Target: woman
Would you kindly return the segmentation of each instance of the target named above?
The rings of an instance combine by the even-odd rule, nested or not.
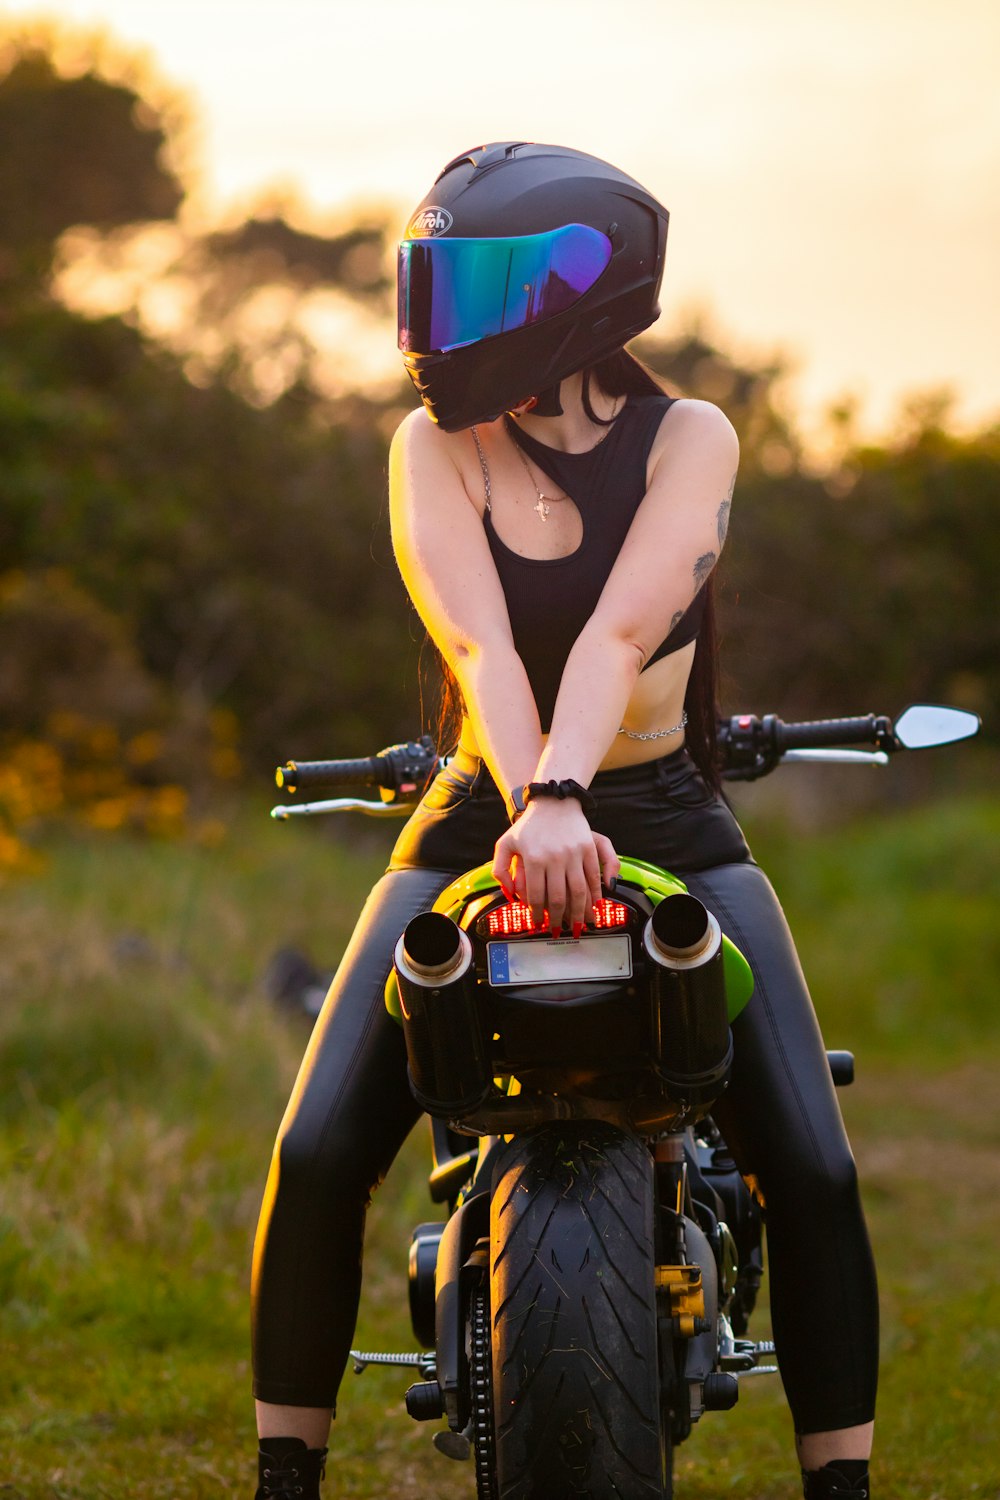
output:
[[[383,1010],[382,993],[397,935],[457,874],[493,856],[497,880],[574,934],[618,869],[617,850],[678,872],[753,962],[757,990],[734,1027],[734,1077],[716,1115],[744,1173],[755,1173],[767,1202],[774,1332],[808,1500],[866,1499],[878,1352],[875,1278],[851,1157],[810,999],[778,904],[719,791],[714,759],[714,654],[710,575],[723,544],[737,463],[737,439],[724,415],[708,403],[668,398],[622,346],[657,318],[668,214],[640,185],[603,162],[567,149],[514,142],[478,148],[449,163],[412,219],[400,252],[400,349],[424,405],[403,422],[391,447],[390,484],[394,546],[405,584],[452,676],[464,709],[457,757],[436,779],[396,845],[388,873],[372,893],[316,1027],[276,1145],[253,1263],[255,1384],[261,1445],[259,1496],[318,1495],[328,1429],[355,1324],[365,1206],[419,1113],[407,1087],[402,1036]]]

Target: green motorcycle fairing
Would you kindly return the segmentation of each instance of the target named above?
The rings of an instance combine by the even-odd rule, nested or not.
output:
[[[490,864],[484,864],[455,879],[438,897],[432,909],[459,922],[467,907],[478,898],[492,898],[499,889]],[[654,907],[667,895],[687,892],[687,888],[678,878],[645,861],[622,858],[618,883],[632,886],[642,892]],[[738,947],[723,934],[723,963],[729,1020],[733,1021],[750,1000],[754,986],[750,965]],[[393,969],[385,986],[385,1004],[390,1015],[401,1025],[401,1013],[396,975]]]

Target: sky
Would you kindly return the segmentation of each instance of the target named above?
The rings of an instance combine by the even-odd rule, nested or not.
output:
[[[1000,9],[992,0],[808,0],[686,0],[535,0],[534,4],[417,0],[58,0],[45,6],[0,2],[0,22],[40,16],[75,26],[103,26],[127,48],[144,50],[159,77],[186,96],[193,125],[186,154],[197,178],[196,206],[209,217],[233,216],[269,199],[299,200],[302,216],[332,227],[361,206],[391,206],[401,224],[447,160],[471,145],[498,139],[553,140],[606,158],[641,180],[671,211],[660,329],[667,337],[700,317],[707,332],[738,357],[784,356],[790,365],[789,400],[807,427],[849,392],[859,398],[864,428],[887,433],[905,394],[949,386],[967,423],[1000,415],[1000,302],[995,288],[1000,257]],[[396,358],[390,332],[384,357]]]

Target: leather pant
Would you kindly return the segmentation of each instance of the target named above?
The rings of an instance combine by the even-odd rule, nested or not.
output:
[[[752,964],[756,992],[733,1026],[734,1066],[730,1087],[712,1111],[742,1172],[755,1174],[765,1198],[772,1318],[778,1361],[796,1428],[801,1435],[865,1423],[874,1417],[879,1316],[875,1275],[853,1161],[810,997],[781,908],[728,807],[711,793],[683,749],[658,760],[598,774],[591,787],[599,805],[591,824],[610,837],[619,854],[644,859],[676,873],[715,915]],[[255,1395],[268,1403],[334,1408],[355,1325],[361,1285],[362,1242],[366,1207],[420,1113],[408,1089],[403,1033],[384,1008],[383,993],[396,940],[411,916],[429,907],[454,876],[489,859],[507,821],[502,800],[485,766],[462,751],[434,782],[398,839],[389,867],[366,904],[314,1029],[278,1135],[254,1250],[252,1305]]]

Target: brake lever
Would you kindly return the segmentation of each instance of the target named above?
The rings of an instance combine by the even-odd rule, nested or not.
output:
[[[870,751],[854,750],[846,748],[833,748],[829,749],[815,748],[813,749],[794,749],[786,751],[780,756],[780,763],[792,761],[856,764],[866,763],[878,766],[888,765],[890,757],[884,750]]]
[[[344,811],[359,811],[367,815],[381,818],[409,816],[416,804],[414,800],[405,801],[377,802],[359,798],[341,798],[301,804],[280,804],[270,809],[270,817],[283,822],[291,817],[313,816]]]

